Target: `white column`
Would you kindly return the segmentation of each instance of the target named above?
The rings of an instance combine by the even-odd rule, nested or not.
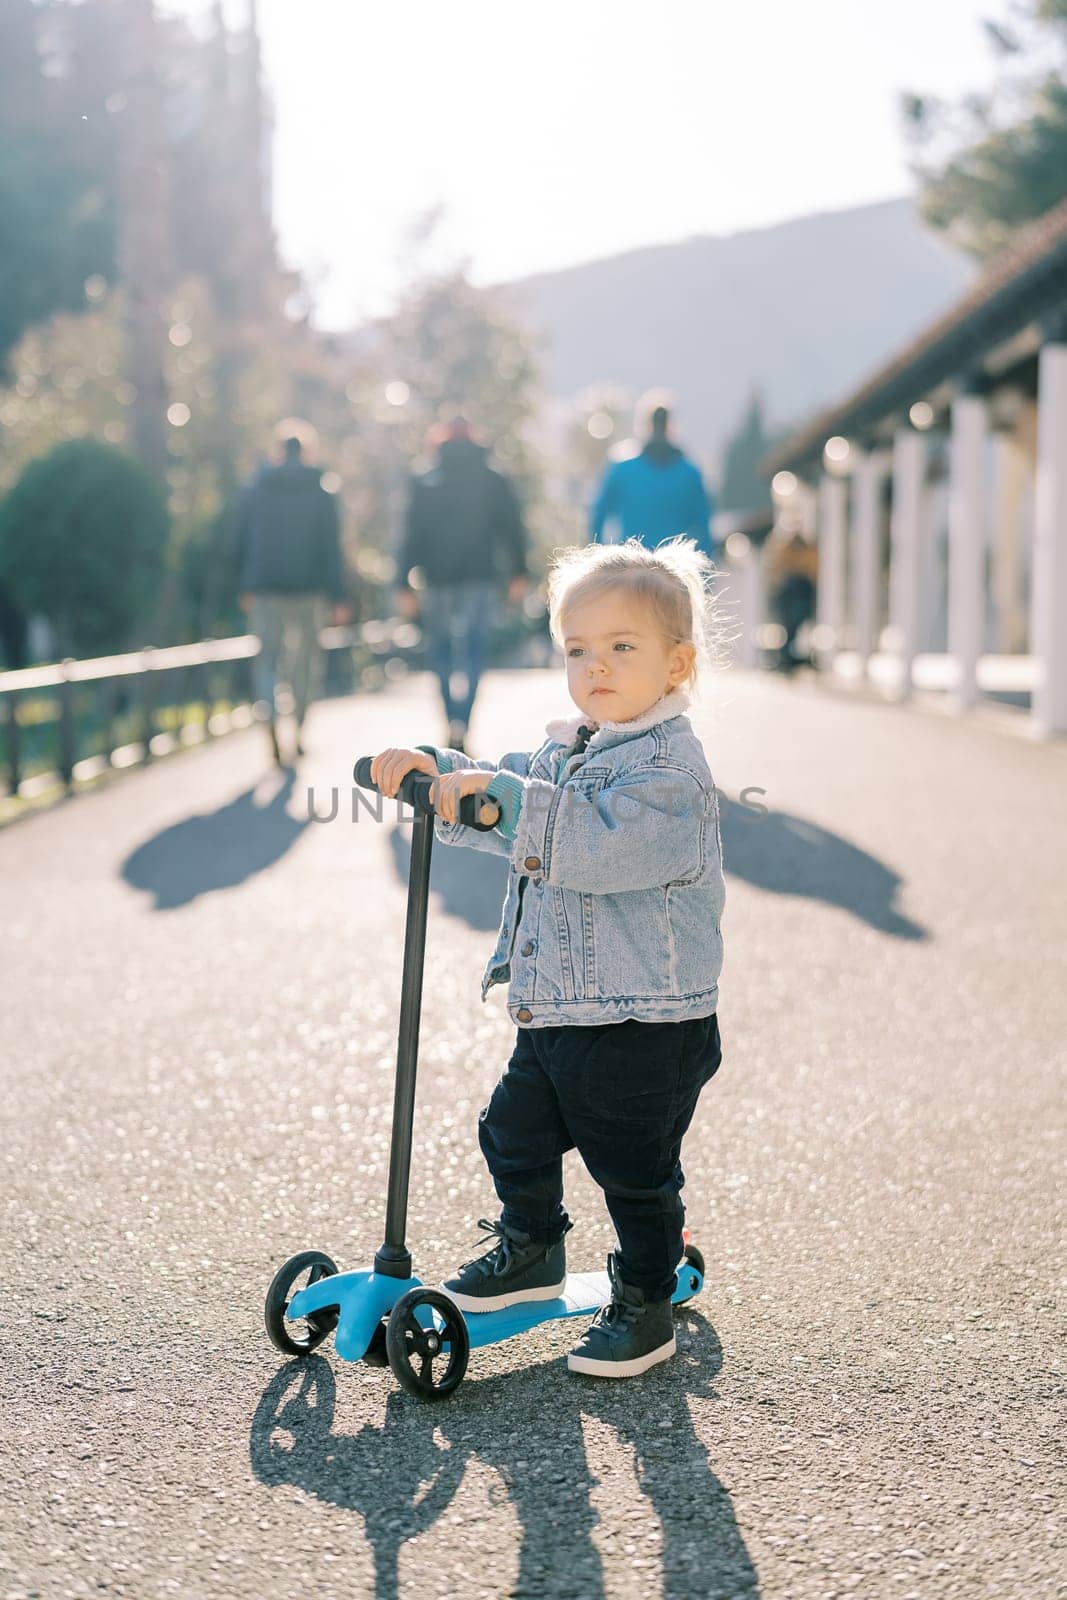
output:
[[[1039,356],[1038,431],[1038,454],[1031,598],[1031,648],[1035,660],[1036,680],[1033,702],[1034,726],[1042,734],[1067,733],[1067,504],[1067,342],[1045,344]]]
[[[824,473],[819,484],[817,533],[818,555],[816,620],[817,652],[823,669],[830,667],[835,651],[841,646],[846,597],[847,480]]]
[[[857,456],[853,474],[854,494],[852,547],[853,556],[850,610],[855,629],[856,648],[863,661],[878,648],[880,630],[881,586],[880,496],[884,462],[881,453],[874,451]]]
[[[761,630],[765,621],[765,591],[762,549],[750,541],[747,554],[744,559],[740,576],[741,582],[742,647],[741,652],[741,665],[750,670],[755,670],[762,666],[763,659],[760,638]]]
[[[924,497],[920,560],[920,616],[919,653],[943,653],[947,651],[947,551],[948,485],[945,479],[929,482]]]
[[[805,480],[801,480],[796,491],[797,510],[800,520],[800,531],[807,539],[814,541],[817,535],[818,517],[818,490]]]
[[[890,621],[896,636],[896,644],[901,664],[901,689],[904,696],[910,695],[912,686],[912,665],[919,648],[920,610],[920,555],[923,524],[927,450],[925,437],[911,427],[901,427],[895,434],[893,449],[893,498],[890,531]]]
[[[990,647],[997,654],[1012,654],[1025,652],[1026,617],[1021,600],[1020,555],[1026,490],[1032,469],[1014,433],[997,432],[993,440],[993,476],[991,536],[992,582],[994,613],[994,636]]]
[[[987,448],[988,420],[985,400],[975,395],[960,394],[952,405],[949,502],[948,651],[954,659],[958,677],[955,699],[959,710],[974,704],[978,697],[976,671],[984,627],[985,529],[987,510]]]

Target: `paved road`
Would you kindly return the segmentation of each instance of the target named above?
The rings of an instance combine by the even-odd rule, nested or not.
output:
[[[253,732],[177,758],[0,833],[6,1272],[0,1437],[5,1459],[0,1597],[576,1596],[763,1596],[770,1600],[1040,1597],[1056,1593],[1057,1256],[1063,1232],[1052,1189],[1067,1019],[1067,749],[763,678],[732,677],[697,722],[726,800],[727,958],[720,1015],[726,1058],[699,1111],[688,1145],[690,1223],[710,1262],[707,1293],[680,1323],[681,1357],[637,1384],[603,1385],[565,1373],[566,1325],[478,1354],[457,1396],[429,1410],[398,1391],[390,1374],[317,1356],[303,1367],[279,1359],[261,1331],[261,1297],[277,1263],[307,1243],[361,1265],[380,1240],[409,829],[346,821],[351,756],[439,732],[432,680],[419,675],[384,696],[318,707],[314,750],[294,783],[271,776]],[[503,863],[437,848],[410,1231],[422,1276],[433,1280],[466,1251],[491,1198],[476,1152],[474,1118],[511,1046],[500,990],[482,1006],[477,983],[495,924]],[[480,750],[496,755],[566,708],[557,672],[491,675],[475,729]],[[599,1266],[611,1239],[595,1190],[572,1170],[573,1261]],[[343,789],[338,821],[307,822],[307,782]]]

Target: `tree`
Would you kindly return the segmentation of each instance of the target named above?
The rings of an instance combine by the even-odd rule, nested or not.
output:
[[[718,510],[746,513],[770,507],[771,501],[768,485],[760,470],[760,463],[772,447],[776,437],[767,431],[764,420],[762,399],[758,392],[753,392],[746,411],[737,429],[727,441]]]
[[[128,450],[165,480],[171,499],[173,545],[154,617],[140,619],[140,636],[164,643],[223,621],[219,583],[208,580],[226,511],[240,478],[261,459],[277,418],[298,412],[306,374],[320,375],[316,404],[327,386],[321,342],[295,308],[300,278],[278,267],[270,218],[269,128],[254,24],[231,33],[216,3],[214,31],[204,38],[148,0],[0,0],[0,366],[7,385],[0,394],[0,490],[11,485],[30,460],[66,439],[95,436]],[[183,604],[182,575],[195,568],[194,607]]]
[[[998,62],[997,89],[987,94],[972,94],[956,107],[912,91],[903,97],[901,107],[906,134],[915,151],[913,168],[921,184],[921,208],[926,219],[974,256],[986,257],[1003,247],[1015,229],[1043,214],[1067,196],[1067,0],[1017,0],[1010,23],[986,22],[987,37]]]
[[[472,285],[461,267],[438,275],[420,278],[382,328],[381,363],[393,394],[404,394],[403,403],[395,408],[401,420],[389,429],[393,444],[382,454],[385,461],[399,457],[407,464],[419,462],[431,425],[462,413],[491,441],[500,467],[512,478],[525,505],[535,542],[546,542],[552,530],[540,517],[541,468],[530,435],[538,404],[537,371],[527,335],[511,317],[498,293]]]
[[[169,191],[172,166],[165,131],[163,53],[153,0],[112,0],[122,24],[120,62],[123,130],[119,164],[119,268],[125,292],[128,375],[137,391],[138,403],[133,413],[133,439],[137,457],[163,481],[168,467],[168,397],[164,365],[167,336],[166,295],[174,280],[174,261],[171,246]]]
[[[165,566],[169,516],[161,488],[146,469],[114,447],[83,439],[69,441],[31,462],[0,506],[0,582],[6,583],[16,604],[28,614],[41,614],[51,622],[64,654],[94,655],[140,643],[131,632],[145,616],[160,583]]]
[[[219,314],[215,361],[221,403],[213,441],[217,474],[232,473],[240,432],[232,416],[244,370],[262,347],[265,321],[280,319],[294,282],[278,270],[269,212],[269,136],[254,23],[239,34],[228,33],[218,4],[214,36],[200,39],[182,18],[157,16],[154,0],[0,0],[0,344],[0,366],[10,371],[10,355],[26,331],[65,311],[85,311],[90,284],[103,295],[118,286],[126,339],[122,376],[136,388],[138,404],[129,416],[132,449],[163,478],[169,462],[167,359],[174,321],[168,301],[190,277],[204,280]]]
[[[0,274],[0,373],[7,371],[10,354],[27,328],[59,311],[81,309],[85,303],[84,284],[95,275],[113,276],[116,247],[116,207],[113,181],[114,139],[102,96],[88,88],[89,71],[104,50],[96,8],[61,6],[54,0],[0,0]]]
[[[473,286],[461,268],[417,282],[385,325],[385,356],[395,378],[407,385],[410,395],[406,413],[421,445],[425,428],[462,410],[489,432],[509,469],[521,474],[527,469],[529,449],[524,431],[535,409],[536,368],[526,335],[505,311],[502,301],[493,291]]]

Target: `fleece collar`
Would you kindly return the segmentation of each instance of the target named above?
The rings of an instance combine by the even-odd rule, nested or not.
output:
[[[683,686],[678,686],[665,694],[641,715],[627,721],[596,721],[585,715],[550,720],[545,727],[547,738],[568,745],[575,741],[582,726],[591,727],[594,735],[602,730],[630,734],[641,732],[659,723],[684,713],[690,705],[690,695]]]

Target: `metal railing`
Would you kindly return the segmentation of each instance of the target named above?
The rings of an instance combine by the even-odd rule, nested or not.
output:
[[[6,732],[5,771],[7,793],[13,797],[60,784],[71,792],[77,780],[90,778],[111,767],[120,768],[142,763],[181,745],[201,742],[234,726],[234,713],[246,710],[236,723],[251,720],[250,662],[261,646],[256,636],[246,635],[165,648],[155,648],[89,660],[66,659],[62,662],[0,674],[0,711]],[[26,748],[33,731],[54,730],[54,763],[25,778]],[[98,747],[86,752],[87,742]]]
[[[252,723],[254,695],[251,662],[261,649],[258,637],[250,634],[84,660],[71,659],[0,674],[0,796],[27,799],[59,785],[69,791],[106,771],[144,764],[175,749],[195,745]],[[421,640],[419,630],[397,617],[353,625],[324,627],[319,634],[321,647],[340,663],[348,651],[352,668],[347,686],[373,690],[389,680],[389,661],[398,661],[401,673]],[[331,673],[336,683],[348,671]]]
[[[69,660],[0,674],[0,800],[9,808],[13,797],[27,799],[62,785],[68,792],[110,770],[144,764],[153,758],[251,724],[254,698],[251,663],[261,647],[256,635],[242,635],[87,660]],[[328,659],[324,695],[380,691],[412,669],[427,666],[424,633],[419,622],[392,615],[320,629],[319,642]],[[553,657],[542,604],[538,613],[526,606],[518,628],[507,616],[495,618],[489,637],[489,661],[506,665],[550,665]]]

